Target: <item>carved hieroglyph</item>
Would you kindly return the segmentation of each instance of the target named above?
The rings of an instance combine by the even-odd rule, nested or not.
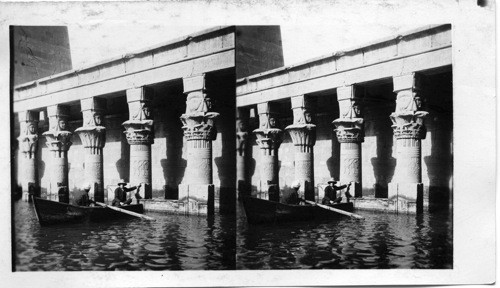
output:
[[[106,99],[94,98],[81,99],[81,110],[83,117],[83,126],[76,129],[75,131],[79,136],[85,149],[85,184],[89,184],[91,188],[89,196],[97,201],[104,201],[103,172],[102,163],[103,159],[102,154],[102,150],[105,145],[106,135],[106,130],[104,122],[104,114],[106,107]],[[97,182],[97,190],[94,192],[95,184]]]
[[[205,85],[205,75],[197,75],[199,76],[188,77],[183,79],[184,89],[184,93],[187,94],[186,105],[186,112],[180,118],[183,124],[184,135],[188,143],[186,174],[182,183],[191,184],[212,184],[213,180],[212,175],[212,141],[216,139],[217,133],[215,121],[220,114],[212,111],[213,107],[212,101],[208,94]]]
[[[421,75],[413,73],[407,75],[399,76],[393,78],[394,84],[394,91],[397,95],[395,112],[390,115],[391,120],[393,124],[392,126],[397,144],[397,156],[396,179],[398,183],[421,183],[421,139],[425,139],[426,131],[424,123],[424,119],[429,113],[423,110],[423,103],[422,98],[424,93],[422,89],[423,79]]]

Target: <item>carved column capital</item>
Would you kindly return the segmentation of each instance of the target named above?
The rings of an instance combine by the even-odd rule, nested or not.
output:
[[[183,79],[184,87],[184,93],[187,94],[186,105],[186,111],[180,118],[183,124],[184,135],[188,141],[195,140],[204,140],[211,141],[216,139],[217,132],[215,124],[215,120],[220,114],[212,111],[212,101],[206,92],[204,75],[200,75]]]
[[[72,144],[71,140],[72,132],[69,131],[68,123],[69,113],[69,107],[64,105],[55,105],[47,107],[47,113],[49,120],[49,130],[42,134],[47,138],[46,144],[51,151],[60,152],[67,152]]]
[[[394,92],[397,93],[396,106],[395,112],[393,112],[390,116],[393,126],[394,134],[397,139],[417,139],[415,140],[425,139],[426,131],[424,123],[424,119],[429,113],[423,110],[423,103],[422,98],[423,91],[422,87],[423,79],[421,75],[413,73],[406,75],[398,76],[393,78],[394,88]]]
[[[293,124],[288,126],[285,128],[289,133],[295,146],[299,148],[300,151],[304,152],[308,152],[315,145],[316,139],[316,125],[312,124],[312,115],[313,115],[310,103],[304,94],[300,96],[291,97],[291,101],[293,113]]]
[[[337,127],[334,130],[336,133],[339,143],[360,143],[364,142],[364,120],[361,118],[339,118],[335,120],[334,119],[333,124]]]
[[[269,151],[273,150],[277,150],[280,146],[282,142],[283,131],[277,127],[279,127],[277,116],[277,114],[274,109],[274,103],[265,102],[267,103],[260,103],[257,108],[259,116],[259,128],[254,130],[253,132],[257,137],[256,141],[260,148]]]
[[[101,149],[105,146],[106,130],[104,124],[104,114],[106,106],[106,100],[99,98],[88,98],[81,100],[82,113],[83,117],[83,126],[76,129],[75,131],[81,139],[83,146],[91,152],[91,154],[100,154]]]
[[[129,109],[129,119],[122,124],[125,128],[125,132],[127,140],[130,145],[139,144],[144,144],[149,145],[154,143],[154,126],[153,115],[151,107],[152,102],[153,92],[150,88],[144,87],[137,88],[126,90]]]
[[[21,132],[18,138],[20,151],[24,154],[26,158],[31,159],[35,157],[37,149],[38,139],[38,133],[39,111],[25,111],[19,113],[19,119]]]
[[[337,88],[337,97],[339,104],[340,117],[332,122],[335,126],[335,130],[339,143],[360,143],[364,142],[364,121],[362,117],[362,111],[361,98],[356,97],[356,86],[351,85],[349,86],[341,87]]]

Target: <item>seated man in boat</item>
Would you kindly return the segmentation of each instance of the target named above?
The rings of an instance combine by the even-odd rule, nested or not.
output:
[[[332,180],[328,181],[328,185],[325,189],[324,192],[324,197],[322,200],[322,204],[326,205],[330,204],[339,203],[342,201],[342,197],[340,196],[337,197],[337,191],[350,187],[351,183],[350,183],[346,185],[337,186],[335,185],[338,181],[332,179]],[[348,199],[349,202],[350,195],[347,191],[346,196]]]
[[[112,202],[112,206],[118,206],[129,205],[132,201],[131,197],[127,197],[127,192],[137,189],[137,185],[129,188],[125,187],[127,184],[123,179],[119,181],[118,186],[115,190],[114,195],[115,193],[115,197]]]
[[[296,181],[292,184],[291,189],[292,187],[292,192],[290,193],[288,198],[287,200],[287,204],[299,205],[300,203],[304,201],[302,198],[300,198],[298,191],[300,187],[301,186],[300,181]]]
[[[90,198],[88,194],[91,188],[91,186],[90,184],[86,184],[83,188],[84,193],[76,200],[76,204],[80,206],[90,206],[91,204],[95,204],[95,202],[91,199]]]

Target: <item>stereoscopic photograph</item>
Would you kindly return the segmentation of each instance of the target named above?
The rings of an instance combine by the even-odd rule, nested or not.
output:
[[[211,3],[203,1],[165,3],[0,3],[7,13],[1,11],[4,73],[0,87],[4,93],[8,156],[4,162],[10,189],[5,202],[4,225],[11,228],[5,253],[11,260],[3,270],[17,287],[25,287],[32,276],[46,285],[43,272],[55,272],[64,286],[74,279],[78,286],[254,286],[448,284],[494,283],[495,207],[494,91],[495,87],[494,1],[425,1],[425,5],[404,6],[401,2],[349,4],[323,1],[293,2],[280,8],[276,3]],[[302,11],[313,13],[297,22],[290,20]],[[54,11],[62,14],[45,22],[42,16]],[[256,19],[239,10],[252,7]],[[102,282],[79,280],[98,275]],[[409,19],[398,18],[396,9]]]

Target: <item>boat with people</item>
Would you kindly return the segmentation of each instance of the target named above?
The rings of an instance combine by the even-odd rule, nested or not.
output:
[[[258,198],[252,197],[243,197],[243,205],[248,223],[251,224],[278,223],[298,221],[327,220],[339,219],[343,217],[352,217],[361,219],[362,217],[353,213],[354,207],[352,202],[346,203],[339,203],[327,205],[324,205],[310,201],[303,202],[304,205],[287,204]]]
[[[141,216],[144,212],[143,204],[136,204],[121,206],[119,208],[102,204],[102,206],[80,206],[33,197],[34,208],[39,222],[42,226],[67,223],[77,223],[98,222]]]

